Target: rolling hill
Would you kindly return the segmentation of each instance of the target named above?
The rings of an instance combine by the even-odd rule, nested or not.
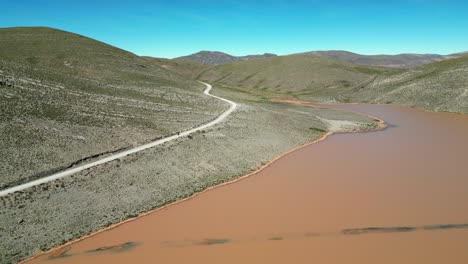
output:
[[[257,94],[261,94],[269,98],[274,97],[289,97],[291,96],[318,101],[343,100],[342,95],[351,91],[357,86],[361,86],[366,85],[379,75],[391,73],[400,71],[387,68],[363,66],[341,61],[328,59],[311,55],[290,55],[239,62],[216,66],[208,69],[200,74],[199,78],[226,86],[242,89]]]
[[[54,169],[69,165],[75,161],[102,153],[127,147],[168,135],[210,120],[226,106],[202,96],[203,87],[184,74],[183,62],[175,63],[159,60],[150,60],[86,37],[67,32],[49,28],[24,28],[0,28],[0,78],[11,79],[16,83],[14,87],[0,86],[0,116],[2,121],[0,128],[0,157],[0,186],[13,185]]]
[[[214,51],[200,51],[200,52],[186,56],[176,58],[175,60],[181,60],[197,62],[202,64],[209,65],[217,65],[224,64],[241,61],[245,61],[254,59],[263,58],[274,57],[278,55],[267,53],[259,55],[235,56],[220,52]]]
[[[461,57],[467,55],[467,52],[463,52],[446,55],[432,54],[420,54],[412,53],[392,55],[364,55],[342,50],[326,50],[324,51],[313,51],[295,54],[291,55],[311,55],[334,60],[338,60],[358,64],[372,66],[379,66],[395,68],[410,68],[422,65],[449,59]],[[277,55],[269,53],[266,53],[262,55],[234,56],[222,52],[212,51],[200,51],[200,52],[186,56],[176,58],[173,60],[178,60],[191,61],[206,65],[217,65],[226,64],[254,59],[276,57]]]
[[[371,83],[364,88],[357,89],[349,95],[350,100],[356,102],[385,103],[393,103],[407,105],[435,111],[442,111],[468,113],[468,56],[458,58],[450,59],[425,65],[410,69],[401,73],[379,76]]]
[[[407,69],[400,69],[360,64],[375,63],[376,59],[348,62],[339,55],[301,54],[285,56],[262,55],[234,59],[224,55],[205,61],[206,65],[185,59],[172,60],[139,56],[93,39],[56,29],[29,27],[0,29],[0,147],[0,189],[27,181],[99,155],[147,142],[212,120],[227,107],[202,95],[203,86],[194,80],[201,79],[214,84],[214,94],[235,101],[240,107],[223,124],[180,140],[52,182],[1,198],[0,262],[13,262],[136,215],[191,195],[213,185],[230,180],[250,172],[281,153],[317,138],[325,131],[347,131],[375,127],[377,123],[366,116],[330,109],[315,108],[270,102],[275,98],[290,98],[326,102],[358,102],[402,104],[437,111],[468,112],[468,56],[452,58]],[[328,124],[333,120],[351,125],[337,128]]]
[[[345,61],[358,64],[377,66],[382,66],[396,68],[409,68],[431,63],[448,59],[453,58],[459,57],[463,55],[463,53],[452,54],[448,55],[428,54],[408,54],[386,55],[363,55],[346,51],[331,50],[329,51],[314,51],[303,53],[304,54],[319,56],[325,58]]]
[[[325,58],[310,54],[293,55],[247,61],[215,66],[201,73],[199,78],[232,88],[260,95],[267,99],[282,97],[294,98],[322,102],[356,102],[379,103],[393,103],[419,107],[435,111],[468,112],[468,93],[466,85],[468,81],[468,56],[443,60],[409,69],[398,69],[363,65]]]

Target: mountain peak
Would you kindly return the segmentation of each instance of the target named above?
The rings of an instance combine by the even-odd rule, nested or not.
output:
[[[278,56],[276,54],[266,53],[259,55],[234,56],[229,54],[218,51],[210,51],[204,50],[193,54],[176,58],[176,60],[185,60],[194,61],[202,64],[211,65],[217,65],[230,63],[234,62],[262,58]]]

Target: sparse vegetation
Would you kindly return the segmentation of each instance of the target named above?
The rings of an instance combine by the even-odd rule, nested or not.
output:
[[[0,86],[0,93],[0,136],[1,151],[0,172],[2,188],[45,175],[81,160],[179,132],[213,119],[228,106],[203,96],[203,86],[193,79],[209,68],[192,62],[141,57],[78,35],[46,28],[14,28],[0,30],[0,75],[15,77],[15,88]],[[351,113],[269,102],[270,95],[277,92],[268,90],[266,83],[258,82],[265,89],[258,93],[248,89],[217,85],[213,89],[214,94],[236,101],[241,106],[223,124],[195,135],[182,139],[52,182],[0,198],[0,259],[5,262],[12,262],[35,253],[40,249],[44,250],[141,213],[189,196],[206,188],[243,175],[283,152],[312,140],[322,133],[308,127],[325,128],[326,126],[318,117],[346,120],[362,123],[372,122],[369,118]],[[255,81],[255,74],[244,82]]]
[[[202,95],[203,86],[194,81],[199,77],[215,84],[213,93],[237,102],[241,106],[222,124],[193,136],[174,141],[68,177],[0,198],[0,262],[12,262],[118,222],[204,190],[208,187],[242,176],[284,152],[314,139],[324,132],[375,128],[376,122],[366,116],[334,110],[271,102],[271,98],[284,97],[328,102],[341,101],[395,102],[443,111],[448,110],[466,112],[466,58],[445,61],[409,70],[400,70],[358,65],[307,55],[261,58],[213,67],[185,61],[141,57],[82,36],[46,28],[13,28],[0,30],[0,89],[0,188],[46,174],[87,158],[174,134],[212,119],[225,109],[225,105]],[[207,241],[206,245],[229,242],[217,239]],[[6,85],[5,77],[15,81],[15,85]]]
[[[433,111],[448,112],[455,112],[468,113],[468,89],[466,85],[468,82],[468,56],[459,58],[451,59],[429,64],[394,74],[378,76],[373,82],[368,84],[366,88],[348,96],[355,102],[366,101],[372,103],[392,103],[413,106]]]
[[[327,51],[315,51],[303,53],[304,54],[313,55],[335,60],[346,61],[352,63],[367,65],[378,66],[383,66],[395,68],[409,68],[448,59],[462,56],[462,54],[439,55],[435,54],[408,54],[386,55],[363,55],[350,52],[346,51],[334,50]]]
[[[347,99],[346,95],[351,93],[360,86],[364,85],[371,80],[380,74],[384,74],[388,72],[398,72],[399,70],[376,67],[370,67],[332,60],[310,55],[291,55],[285,56],[259,59],[216,66],[202,73],[200,77],[201,79],[229,87],[234,87],[250,93],[261,95],[267,98],[274,98],[283,97],[326,102],[335,101],[341,101]]]
[[[85,37],[57,30],[45,28],[10,28],[0,30],[0,143],[1,147],[0,152],[0,189],[35,177],[54,169],[63,168],[82,158],[147,142],[155,138],[169,135],[197,125],[212,119],[226,107],[222,104],[201,94],[203,86],[165,66],[167,62],[143,58]]]
[[[320,133],[324,133],[328,131],[325,130],[320,128],[315,127],[311,127],[310,130]]]
[[[203,72],[199,78],[225,86],[262,96],[266,100],[276,98],[292,98],[320,102],[354,102],[377,103],[392,103],[418,107],[430,110],[468,113],[468,91],[466,87],[468,80],[468,56],[449,59],[409,69],[392,69],[383,67],[358,65],[347,62],[329,59],[311,54],[298,54],[288,56],[260,59],[215,66]]]

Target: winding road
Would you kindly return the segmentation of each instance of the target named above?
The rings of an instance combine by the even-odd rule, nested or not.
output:
[[[191,134],[218,124],[228,117],[237,107],[236,103],[227,99],[210,94],[212,87],[210,84],[198,81],[206,86],[204,93],[206,95],[228,103],[230,107],[215,119],[198,127],[164,138],[127,150],[102,158],[93,162],[82,165],[62,171],[53,174],[45,177],[0,191],[0,197],[8,195],[12,193],[20,191],[45,183],[69,176],[76,173],[102,164],[113,161],[138,152],[154,147],[179,138],[185,137]]]

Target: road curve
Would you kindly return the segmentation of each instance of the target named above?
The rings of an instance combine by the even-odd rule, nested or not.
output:
[[[27,189],[31,187],[66,177],[81,171],[118,159],[144,150],[154,147],[179,138],[188,136],[193,133],[213,126],[221,122],[234,111],[237,107],[236,103],[221,97],[210,94],[212,87],[210,84],[198,81],[206,86],[204,93],[206,95],[228,103],[230,107],[215,119],[198,127],[161,139],[127,150],[102,158],[96,161],[61,171],[45,177],[0,191],[0,197],[5,196],[9,194]]]

